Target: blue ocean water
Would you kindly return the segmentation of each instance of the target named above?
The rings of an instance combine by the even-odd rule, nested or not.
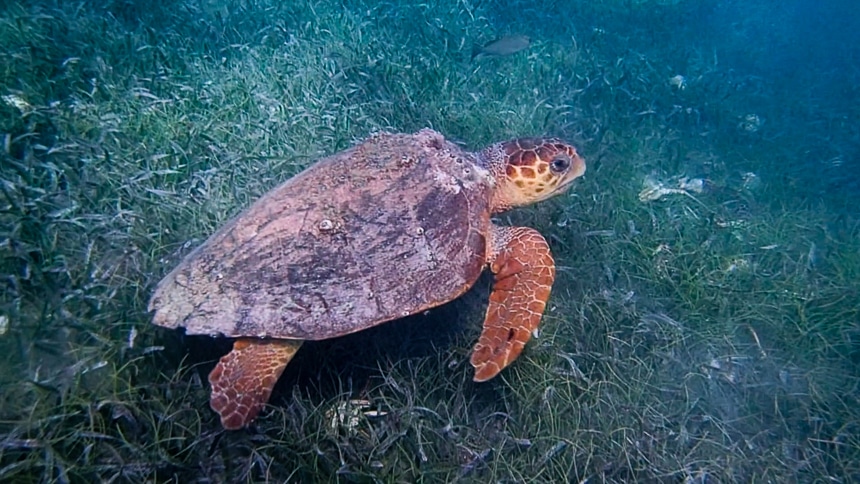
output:
[[[36,0],[0,3],[0,481],[433,482],[860,482],[860,198],[860,10],[855,2],[806,0],[398,1],[157,0],[85,1]],[[495,280],[487,271],[463,297],[354,334],[306,343],[284,373],[258,419],[245,430],[225,431],[211,407],[208,374],[233,343],[229,337],[194,336],[154,325],[147,304],[158,282],[192,250],[256,199],[327,155],[343,151],[376,131],[414,132],[430,126],[470,152],[502,140],[523,136],[555,136],[575,144],[589,168],[570,192],[528,208],[495,214],[494,224],[534,227],[549,241],[557,275],[542,323],[519,358],[489,382],[475,383],[469,361]],[[422,281],[392,260],[380,274],[377,293]],[[319,256],[288,270],[325,269],[331,261]]]

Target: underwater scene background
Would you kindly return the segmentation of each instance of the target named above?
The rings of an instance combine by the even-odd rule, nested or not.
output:
[[[0,3],[0,482],[855,482],[860,480],[860,120],[860,14],[854,2],[798,0],[450,1],[405,2],[236,0],[72,1],[29,0]],[[535,226],[549,241],[559,270],[539,334],[515,363],[491,382],[474,384],[467,358],[478,334],[490,284],[488,276],[463,297],[438,309],[341,338],[306,344],[278,384],[269,405],[250,429],[225,433],[208,404],[207,374],[231,343],[224,338],[190,337],[152,325],[145,306],[157,281],[228,218],[317,159],[347,148],[375,131],[411,132],[430,126],[471,149],[518,136],[553,135],[575,143],[589,170],[568,195],[500,216],[500,224]]]

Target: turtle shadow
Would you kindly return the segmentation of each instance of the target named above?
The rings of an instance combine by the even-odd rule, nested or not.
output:
[[[326,400],[345,393],[357,395],[370,386],[372,379],[377,378],[396,363],[408,359],[427,358],[457,344],[460,339],[479,335],[491,279],[484,274],[472,289],[458,299],[421,313],[384,323],[375,327],[333,339],[305,342],[274,388],[269,403],[281,405],[291,400],[294,390],[314,400]],[[204,382],[221,356],[229,352],[232,346],[232,339],[182,335],[188,360],[197,363],[196,368]]]
[[[347,393],[358,396],[391,367],[405,360],[429,358],[457,345],[465,337],[473,334],[477,339],[486,304],[487,282],[483,276],[474,287],[460,298],[422,313],[391,321],[372,328],[334,339],[307,342],[287,369],[274,390],[272,402],[280,402],[290,398],[294,388],[313,398],[328,399],[340,394]]]

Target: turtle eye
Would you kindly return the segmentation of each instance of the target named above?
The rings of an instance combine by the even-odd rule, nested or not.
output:
[[[552,159],[550,163],[550,168],[553,173],[558,175],[563,173],[567,171],[570,166],[571,162],[570,157],[565,154],[559,154]]]

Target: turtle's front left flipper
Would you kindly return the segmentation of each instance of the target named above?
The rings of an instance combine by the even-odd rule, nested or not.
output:
[[[479,382],[491,379],[517,358],[539,324],[549,297],[555,274],[554,262],[547,242],[536,230],[524,227],[492,227],[489,254],[490,269],[496,275],[481,335],[471,357],[471,363],[476,369],[474,380]]]
[[[210,407],[219,414],[224,428],[230,430],[238,429],[246,426],[252,422],[269,399],[273,388],[285,368],[302,344],[301,340],[244,338],[234,341],[233,351],[222,357],[219,362],[209,375],[211,387]]]

